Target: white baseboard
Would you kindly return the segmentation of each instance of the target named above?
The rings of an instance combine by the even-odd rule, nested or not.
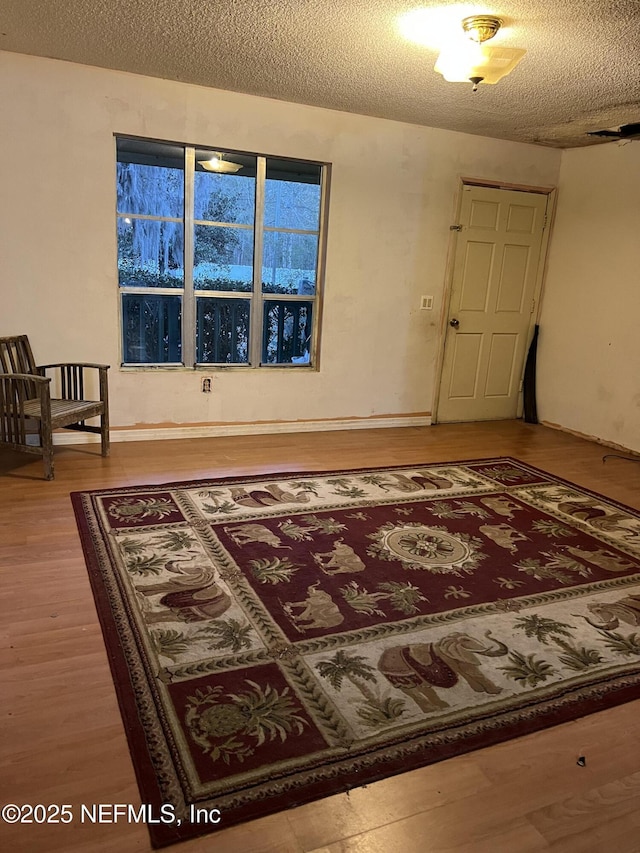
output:
[[[362,429],[405,427],[419,427],[431,425],[431,415],[411,416],[398,416],[388,417],[352,418],[343,419],[310,421],[289,421],[261,423],[238,423],[207,425],[196,425],[141,429],[114,428],[110,432],[111,442],[120,442],[175,439],[268,434]],[[54,444],[63,445],[99,443],[101,437],[97,434],[67,431],[54,433]]]

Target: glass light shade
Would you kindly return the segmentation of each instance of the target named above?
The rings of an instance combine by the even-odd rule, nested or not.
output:
[[[239,172],[238,171],[244,167],[240,164],[225,160],[223,160],[221,154],[215,154],[208,160],[202,161],[198,161],[198,164],[207,171],[226,174]]]
[[[524,49],[497,47],[492,47],[485,44],[478,44],[470,41],[462,44],[445,48],[440,54],[434,68],[449,82],[469,82],[470,78],[477,77],[483,78],[482,83],[495,84],[514,69],[526,52]]]

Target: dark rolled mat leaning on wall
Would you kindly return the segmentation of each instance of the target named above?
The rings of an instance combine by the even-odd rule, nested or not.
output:
[[[524,421],[528,423],[538,423],[536,399],[536,368],[537,346],[539,327],[536,323],[525,365],[523,385],[523,395]]]

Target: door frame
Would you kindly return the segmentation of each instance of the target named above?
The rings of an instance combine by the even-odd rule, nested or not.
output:
[[[548,263],[550,237],[555,219],[557,188],[552,186],[534,186],[466,177],[460,177],[456,194],[454,226],[459,219],[462,206],[464,186],[472,186],[503,190],[525,192],[547,196],[546,221],[542,237],[534,294],[535,308],[531,315],[529,327],[527,331],[528,341],[527,350],[533,335],[534,328],[539,319]],[[431,423],[437,424],[445,349],[454,272],[454,265],[459,234],[452,227],[447,254],[442,308],[439,331],[439,343],[434,374],[435,378],[433,396]],[[522,384],[526,359],[526,353],[521,372],[516,418],[521,418],[523,411],[523,397]]]

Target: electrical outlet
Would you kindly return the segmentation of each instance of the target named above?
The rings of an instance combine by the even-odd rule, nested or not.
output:
[[[433,295],[423,295],[421,298],[420,310],[433,310]]]
[[[201,389],[203,393],[211,393],[212,390],[213,378],[209,376],[202,378]]]

